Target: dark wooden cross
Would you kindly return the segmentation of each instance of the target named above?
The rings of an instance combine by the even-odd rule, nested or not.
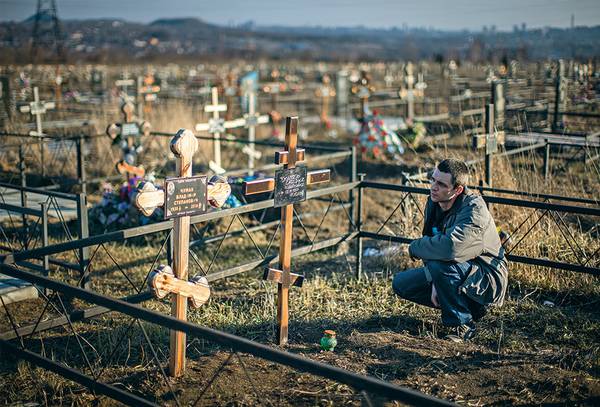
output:
[[[151,127],[150,123],[146,121],[140,121],[134,120],[134,105],[130,102],[126,101],[121,108],[124,118],[123,123],[113,123],[108,126],[105,133],[113,140],[113,144],[118,144],[123,153],[123,159],[117,163],[117,169],[121,172],[120,168],[124,168],[128,178],[136,172],[127,172],[127,168],[135,167],[137,159],[137,155],[141,150],[141,143],[140,139],[141,135],[149,136]]]
[[[135,206],[148,217],[158,207],[164,207],[165,218],[174,217],[173,238],[173,263],[171,267],[162,265],[149,275],[149,285],[159,299],[170,293],[172,295],[171,308],[171,315],[182,320],[187,320],[187,304],[189,300],[195,308],[206,302],[210,296],[210,289],[205,278],[198,277],[188,280],[190,216],[206,212],[207,204],[213,207],[221,207],[231,192],[229,184],[223,179],[215,179],[207,183],[205,177],[192,177],[192,157],[198,149],[198,141],[191,130],[180,129],[171,141],[170,148],[177,159],[176,166],[178,178],[166,179],[164,190],[157,190],[152,183],[144,183],[138,191],[134,199]],[[170,375],[174,377],[182,376],[185,368],[186,334],[171,330],[170,335]]]
[[[303,279],[302,275],[291,272],[292,235],[293,221],[293,204],[306,199],[306,186],[330,181],[330,169],[307,172],[306,167],[295,165],[305,160],[305,150],[297,148],[298,117],[286,117],[285,151],[276,152],[275,164],[283,164],[283,168],[277,171],[274,178],[261,179],[244,183],[242,192],[246,195],[275,191],[275,207],[281,207],[281,234],[279,254],[279,269],[267,268],[264,275],[265,279],[275,281],[278,285],[277,309],[278,329],[278,345],[285,345],[288,340],[288,327],[289,313],[288,309],[289,289],[290,285],[301,286]]]

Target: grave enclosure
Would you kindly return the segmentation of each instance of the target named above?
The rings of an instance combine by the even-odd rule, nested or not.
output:
[[[169,400],[188,405],[203,399],[218,400],[216,381],[235,365],[252,390],[252,397],[289,397],[286,383],[261,383],[260,371],[272,366],[288,380],[298,374],[311,383],[342,383],[346,391],[331,397],[335,402],[366,403],[382,398],[417,405],[445,405],[446,401],[369,376],[361,375],[287,351],[288,333],[292,346],[305,339],[296,331],[302,316],[294,311],[294,302],[321,273],[299,261],[306,256],[342,257],[348,279],[364,281],[374,278],[364,257],[365,249],[380,243],[404,245],[419,236],[422,208],[429,190],[421,185],[427,173],[420,164],[413,173],[403,173],[401,184],[362,174],[363,168],[394,168],[394,163],[375,167],[342,133],[344,124],[368,109],[381,109],[381,115],[399,115],[427,125],[432,146],[450,144],[461,135],[471,146],[469,164],[480,172],[472,184],[496,213],[516,211],[508,257],[513,264],[537,267],[551,273],[571,272],[599,276],[599,251],[577,246],[586,235],[594,242],[593,226],[600,216],[597,198],[570,197],[495,187],[494,170],[506,158],[530,153],[543,164],[533,170],[549,181],[564,166],[583,161],[589,167],[598,162],[598,133],[568,129],[569,117],[596,120],[593,113],[568,105],[573,111],[552,109],[562,103],[553,80],[531,85],[518,78],[489,83],[479,76],[476,85],[454,78],[455,89],[470,89],[470,96],[450,94],[444,82],[403,67],[401,78],[387,78],[396,86],[381,87],[381,76],[360,82],[355,94],[339,95],[340,87],[326,104],[311,87],[289,94],[278,85],[249,96],[248,106],[219,102],[219,87],[205,85],[198,103],[198,116],[188,125],[197,132],[172,132],[155,125],[156,113],[179,97],[158,92],[152,109],[143,112],[154,128],[128,133],[127,124],[138,123],[140,104],[122,109],[125,117],[119,124],[117,108],[103,125],[115,122],[105,133],[64,136],[38,127],[34,135],[5,132],[0,152],[9,164],[0,184],[0,208],[9,214],[2,226],[6,236],[0,256],[0,273],[31,284],[38,299],[27,315],[18,314],[16,304],[2,303],[7,318],[0,336],[0,349],[113,399],[132,405],[155,405]],[[146,215],[163,204],[168,215],[160,222],[89,234],[88,210],[99,201],[102,180],[124,181],[151,171],[158,180],[159,191],[147,183],[134,195],[136,204]],[[269,339],[267,345],[204,325],[205,307],[230,301],[226,282],[245,277],[256,289],[262,306],[272,310],[272,327],[261,325],[260,337]],[[208,173],[228,177],[262,174],[237,186],[242,206],[211,210],[215,185]],[[135,388],[135,375],[130,371],[136,364],[149,366],[161,394]],[[540,230],[555,229],[566,249],[558,252],[531,245]],[[274,120],[273,111],[306,112],[286,119],[284,143],[273,130],[285,122]],[[142,146],[128,163],[125,148],[111,145],[116,136],[138,137],[138,141],[127,141],[126,149]],[[195,374],[204,378],[196,394],[168,376],[188,379]],[[143,352],[124,359],[120,351],[125,340],[135,341]],[[339,131],[336,139],[324,131],[313,137],[328,119]],[[176,149],[172,143],[185,137],[186,149]],[[439,90],[440,97],[419,96],[424,88],[426,96]],[[178,186],[172,175],[187,178]],[[312,126],[307,138],[302,137],[304,127]],[[197,202],[181,207],[193,195]],[[187,311],[188,300],[199,308]],[[537,104],[537,98],[546,97],[547,104]],[[259,192],[264,199],[251,200]]]

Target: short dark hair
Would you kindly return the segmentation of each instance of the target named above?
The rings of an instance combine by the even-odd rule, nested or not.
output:
[[[451,174],[454,187],[461,186],[459,185],[465,186],[467,185],[469,176],[469,171],[467,165],[463,161],[451,158],[447,158],[442,161],[437,165],[437,169],[442,172]]]

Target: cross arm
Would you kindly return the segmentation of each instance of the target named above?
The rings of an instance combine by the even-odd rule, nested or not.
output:
[[[272,268],[266,268],[263,275],[263,279],[273,281],[280,284],[282,283],[282,277],[283,273],[281,270]],[[304,278],[304,276],[299,274],[293,273],[290,272],[290,285],[296,286],[298,287],[302,287]]]
[[[157,207],[162,207],[165,202],[165,192],[156,188],[152,182],[144,182],[135,195],[134,200],[134,205],[146,216],[150,216]],[[209,205],[215,208],[221,208],[231,193],[231,188],[226,179],[222,177],[213,177],[209,182],[207,188],[207,198]]]
[[[197,308],[208,301],[210,297],[210,288],[205,277],[198,276],[188,281],[176,278],[170,266],[162,265],[150,273],[148,280],[148,286],[154,293],[157,298],[161,299],[171,293],[181,295],[187,297],[192,307]]]
[[[273,191],[275,187],[275,178],[266,178],[257,180],[244,182],[243,187],[243,195],[250,195]],[[330,181],[330,171],[328,168],[323,170],[318,170],[307,172],[307,186]]]

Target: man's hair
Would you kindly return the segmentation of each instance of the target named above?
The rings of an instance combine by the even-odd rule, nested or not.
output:
[[[440,162],[437,167],[439,171],[451,174],[453,186],[456,187],[461,185],[466,186],[468,182],[469,174],[468,167],[463,161],[451,158],[447,158]]]

